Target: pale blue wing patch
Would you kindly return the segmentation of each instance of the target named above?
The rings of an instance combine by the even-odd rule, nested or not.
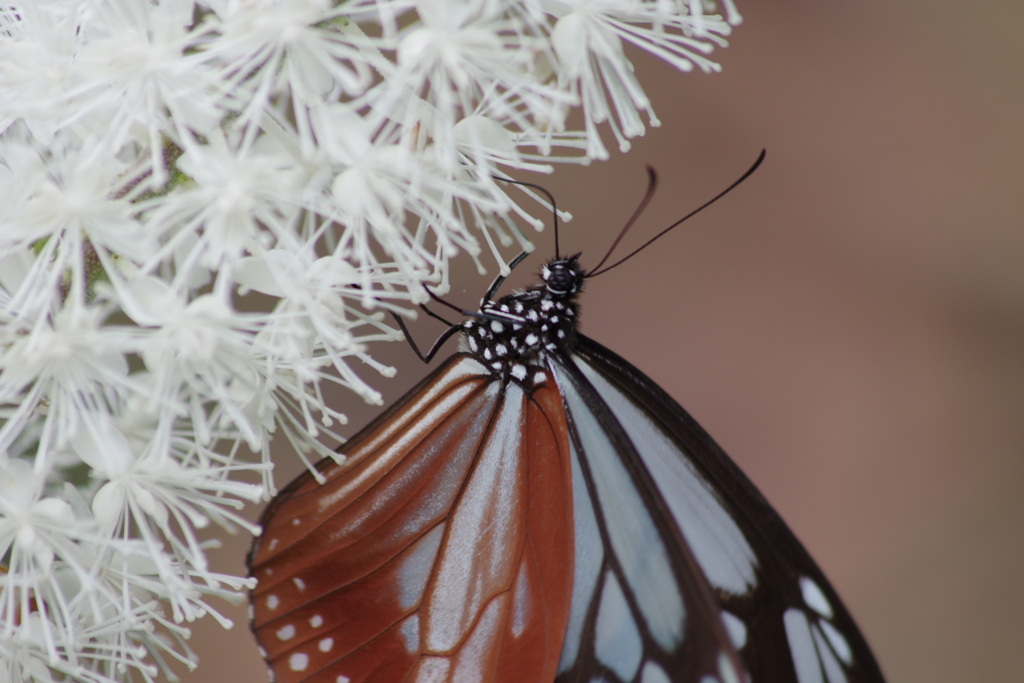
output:
[[[559,674],[572,668],[578,657],[587,611],[592,600],[604,559],[604,552],[592,503],[589,496],[585,495],[586,487],[574,445],[570,441],[571,458],[574,523],[574,572],[569,621],[564,641],[558,670]]]
[[[738,652],[746,645],[748,634],[746,626],[740,618],[729,612],[724,610],[720,613],[720,617],[734,647]]]
[[[663,668],[658,664],[654,662],[647,662],[644,666],[640,680],[640,683],[671,683],[671,680]]]
[[[639,631],[618,581],[612,572],[608,571],[605,575],[604,583],[598,609],[595,633],[595,651],[600,662],[616,673],[621,680],[628,681],[632,680],[639,668],[643,651],[643,645]]]
[[[634,403],[590,366],[582,357],[575,356],[574,361],[612,411],[636,448],[709,582],[715,587],[735,595],[743,595],[756,584],[756,556],[740,529],[712,487],[693,466],[688,456]]]
[[[398,586],[398,600],[400,607],[404,610],[409,610],[420,601],[435,561],[445,527],[443,522],[437,526],[415,543],[411,551],[403,562],[397,574]]]
[[[615,512],[604,517],[613,552],[621,564],[624,577],[636,599],[652,637],[666,650],[671,650],[681,642],[686,615],[683,599],[669,560],[668,552],[647,507],[635,487],[623,484],[631,479],[607,434],[591,412],[571,379],[558,382],[564,400],[574,422],[595,485],[597,498],[602,509]]]

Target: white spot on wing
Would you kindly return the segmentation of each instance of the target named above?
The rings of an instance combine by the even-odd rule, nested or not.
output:
[[[737,650],[743,649],[747,641],[747,628],[740,618],[727,611],[723,610],[720,615],[723,624],[733,646]]]
[[[279,604],[279,599],[276,595],[272,594],[267,597],[266,602],[267,607],[271,610],[276,610]]]
[[[799,581],[802,594],[805,603],[819,614],[827,618],[831,618],[833,614],[832,608],[828,600],[818,585],[813,580],[808,577],[801,577]]]
[[[296,634],[296,627],[292,624],[288,624],[277,630],[276,635],[279,640],[284,641],[292,639]]]
[[[310,626],[314,628],[319,628],[323,623],[323,617],[318,614],[309,619]]]
[[[595,629],[595,652],[597,659],[617,674],[621,680],[628,681],[633,679],[641,663],[642,649],[642,641],[633,617],[619,583],[613,574],[608,570],[600,601]]]
[[[299,652],[291,654],[288,661],[290,670],[298,672],[304,671],[307,669],[309,662],[309,658],[307,654]]]
[[[818,624],[837,656],[846,664],[852,664],[852,650],[844,636],[840,633],[829,623],[821,620]]]
[[[818,656],[807,619],[802,610],[791,608],[784,613],[783,620],[798,683],[824,683]]]
[[[268,547],[268,551],[273,551],[279,543],[279,539],[275,538],[271,539]]]
[[[350,678],[346,676],[342,675],[338,675],[335,681],[335,683],[350,683]]]
[[[526,377],[527,373],[527,369],[524,365],[518,364],[512,365],[511,375],[518,380],[522,381]]]
[[[325,653],[329,652],[332,648],[334,643],[333,638],[329,637],[323,639],[318,643],[318,647],[319,651]]]
[[[297,577],[293,577],[293,582],[299,591],[304,591],[306,587],[305,583],[301,578]]]

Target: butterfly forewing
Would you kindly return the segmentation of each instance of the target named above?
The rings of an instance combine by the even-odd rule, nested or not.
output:
[[[251,572],[260,581],[253,593],[253,627],[278,681],[408,681],[461,680],[499,683],[553,678],[567,621],[572,569],[571,493],[566,426],[557,392],[541,385],[528,394],[517,386],[506,387],[470,358],[456,356],[409,395],[387,417],[360,433],[346,449],[347,462],[324,468],[327,484],[320,486],[308,475],[284,490],[264,515],[264,532],[251,557]]]
[[[681,531],[721,609],[721,620],[738,650],[751,681],[854,683],[884,680],[868,646],[834,590],[799,541],[734,463],[680,406],[639,370],[592,340],[581,336],[574,362],[626,432],[676,524]]]

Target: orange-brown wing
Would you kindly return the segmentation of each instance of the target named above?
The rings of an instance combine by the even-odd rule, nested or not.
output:
[[[306,474],[283,491],[263,515],[264,530],[250,557],[250,569],[259,584],[252,594],[254,630],[278,683],[374,683],[471,680],[475,683],[547,683],[554,679],[568,617],[573,567],[571,484],[567,430],[560,398],[552,385],[541,385],[528,395],[517,385],[494,379],[472,358],[457,355],[346,446],[347,462],[322,467],[328,481],[322,487]]]

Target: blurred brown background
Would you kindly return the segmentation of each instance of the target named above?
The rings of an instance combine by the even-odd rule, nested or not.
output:
[[[586,168],[562,167],[544,182],[575,218],[563,231],[564,250],[584,250],[584,265],[594,265],[644,193],[646,163],[659,170],[662,189],[626,244],[634,246],[726,187],[767,147],[766,164],[736,192],[626,265],[589,283],[584,302],[584,331],[639,366],[685,406],[749,474],[812,552],[856,616],[891,683],[1019,680],[1024,666],[1024,67],[1024,2],[747,0],[730,48],[716,53],[723,74],[684,74],[634,51],[633,62],[664,126],[635,141],[632,152]],[[237,626],[225,633],[210,619],[196,625],[193,643],[203,663],[186,681],[265,681],[241,608],[226,610]],[[394,344],[379,355],[400,369],[397,379],[372,379],[391,401],[425,373],[403,344]],[[467,270],[455,280],[454,300],[473,306],[488,281]],[[246,539],[218,553],[221,570],[241,572]],[[548,231],[537,238],[538,255],[526,263],[524,277],[553,252]],[[354,428],[369,419],[374,408],[348,406]],[[425,320],[414,328],[420,339],[432,339],[440,326]],[[286,455],[279,465],[283,484],[297,463]]]

